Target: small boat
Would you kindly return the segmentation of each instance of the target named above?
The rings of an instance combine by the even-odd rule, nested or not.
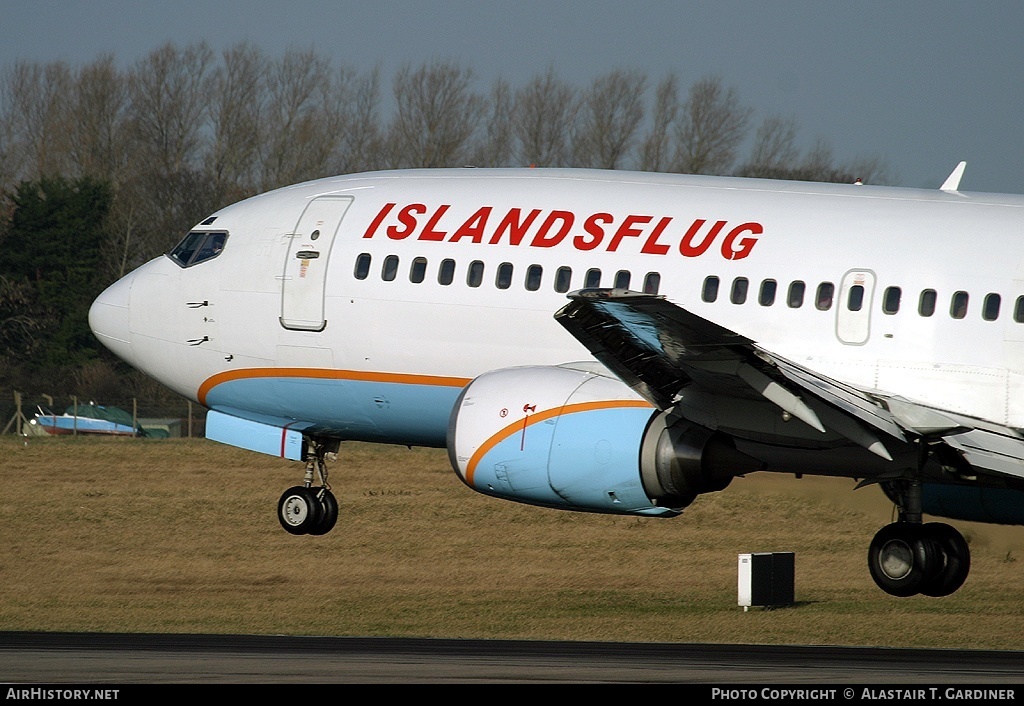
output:
[[[60,415],[40,407],[29,424],[37,425],[50,434],[58,435],[83,434],[125,436],[144,436],[141,427],[134,426],[131,414],[119,408],[92,404],[68,407],[64,413]]]

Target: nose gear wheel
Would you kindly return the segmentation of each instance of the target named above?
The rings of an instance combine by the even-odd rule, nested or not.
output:
[[[294,486],[283,493],[278,502],[278,518],[282,527],[288,532],[295,535],[323,535],[332,530],[338,520],[339,508],[338,503],[327,481],[326,446],[310,439],[308,444],[310,451],[307,457],[304,485]],[[321,486],[313,486],[314,477],[320,480]]]

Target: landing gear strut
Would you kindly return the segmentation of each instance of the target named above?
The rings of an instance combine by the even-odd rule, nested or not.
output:
[[[895,496],[900,509],[899,521],[880,529],[871,542],[868,554],[869,569],[873,579],[882,590],[894,596],[905,597],[920,594],[933,597],[949,595],[959,589],[966,579],[970,568],[970,552],[966,541],[956,529],[943,523],[921,523],[921,483],[917,480],[890,485],[890,494]]]
[[[330,531],[337,522],[339,507],[327,481],[328,474],[325,457],[328,451],[326,446],[314,440],[309,440],[304,485],[293,486],[283,493],[278,504],[278,518],[283,528],[291,534],[300,535],[304,534],[323,535]],[[315,476],[322,484],[318,487],[313,486]]]

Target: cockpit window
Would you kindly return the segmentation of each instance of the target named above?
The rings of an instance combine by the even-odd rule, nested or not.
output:
[[[209,260],[218,256],[225,246],[227,236],[227,232],[207,232],[195,231],[190,233],[173,249],[168,253],[169,257],[181,267],[188,267]]]

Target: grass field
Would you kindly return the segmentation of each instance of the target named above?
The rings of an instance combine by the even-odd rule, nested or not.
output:
[[[282,490],[301,481],[301,465],[198,440],[30,439],[0,437],[0,630],[223,633],[357,636],[404,636],[778,644],[809,644],[1024,649],[1024,529],[956,523],[972,545],[972,573],[963,589],[947,599],[894,599],[875,587],[866,570],[866,550],[872,534],[891,519],[891,506],[876,487],[853,491],[853,481],[761,475],[738,479],[724,492],[699,498],[681,517],[669,520],[578,514],[523,506],[475,494],[456,478],[443,451],[357,444],[345,445],[330,479],[342,509],[336,529],[324,537],[294,537],[281,530],[274,511]],[[737,554],[764,551],[796,552],[796,606],[771,611],[737,607]]]

